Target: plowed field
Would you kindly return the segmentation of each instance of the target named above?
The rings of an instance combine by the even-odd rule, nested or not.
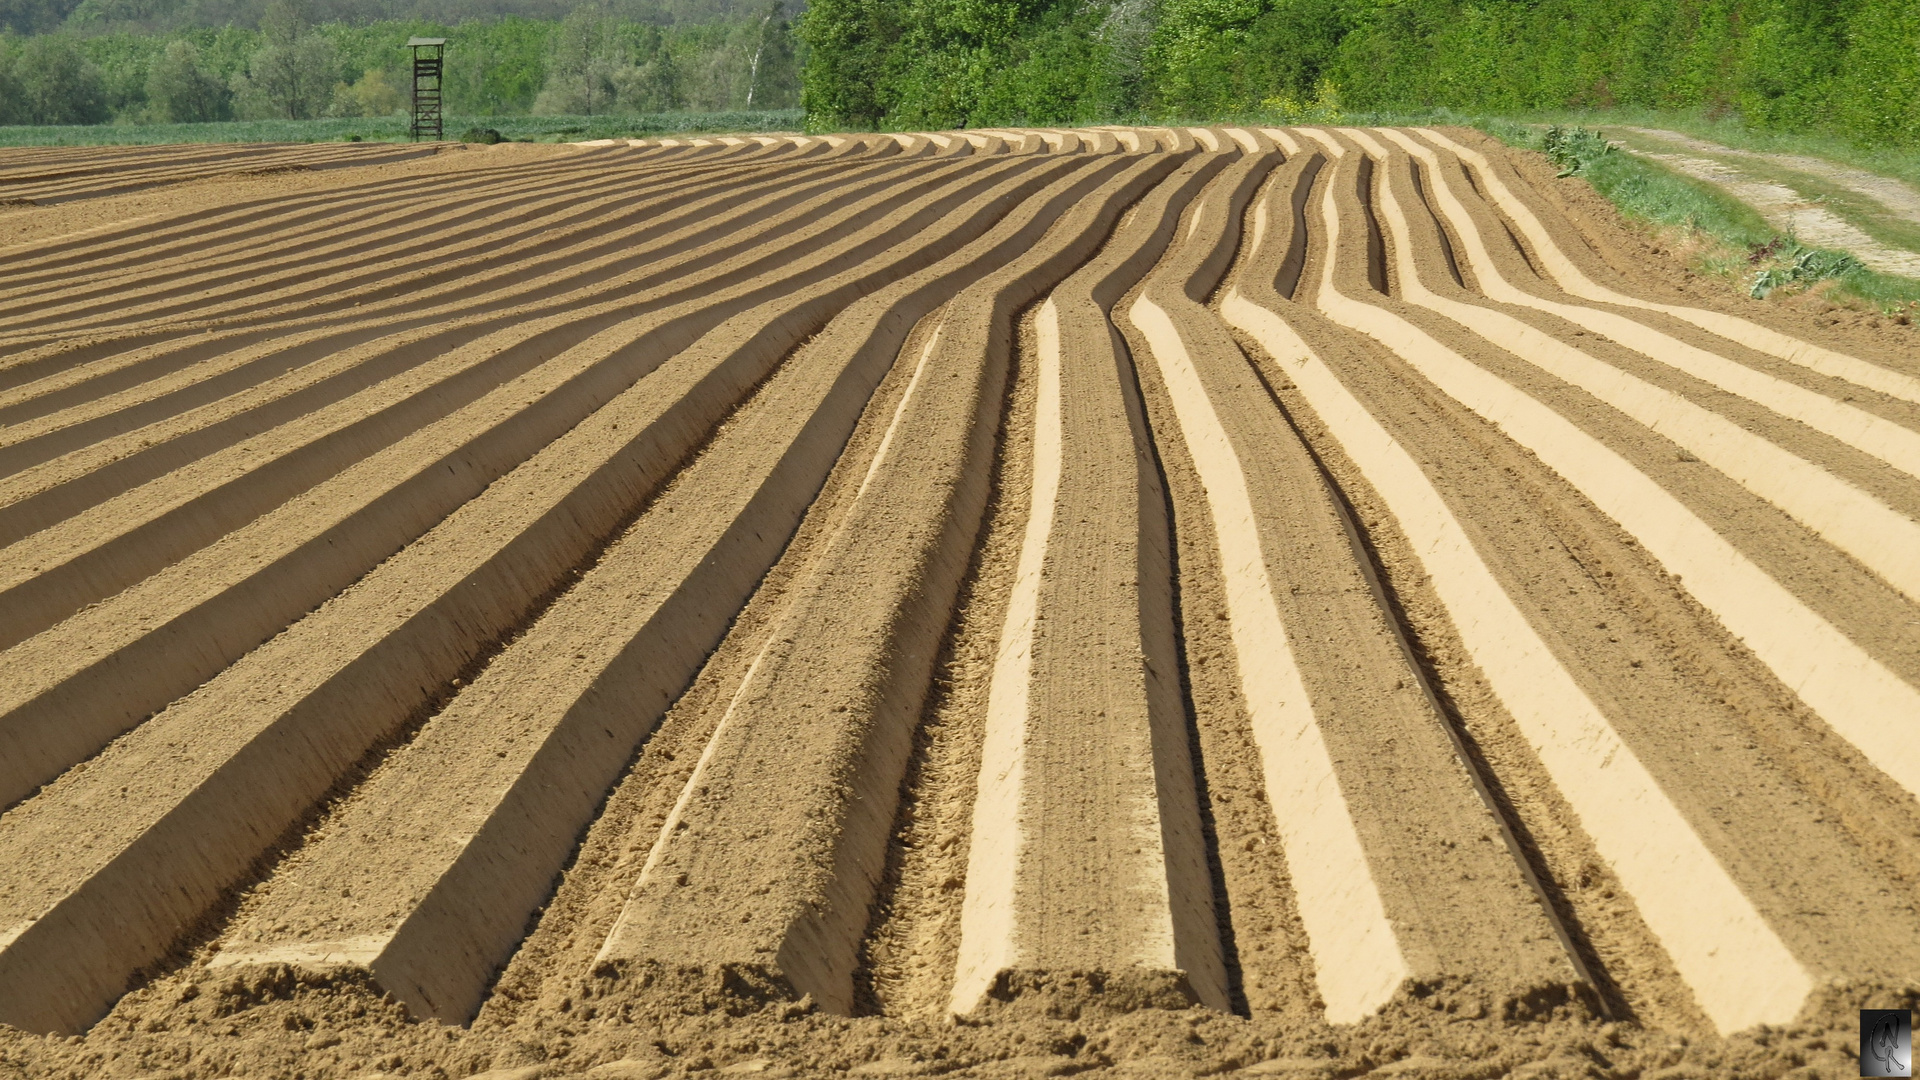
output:
[[[1580,183],[1460,129],[1151,128],[658,141],[540,149],[261,151],[244,168],[344,168],[206,180],[215,150],[39,151],[0,157],[0,195],[73,204],[12,210],[0,278],[0,1076],[200,1077],[854,1075],[1717,1076],[1853,1075],[1855,1008],[1920,1004],[1920,339],[1907,327],[1735,300],[1624,229]]]

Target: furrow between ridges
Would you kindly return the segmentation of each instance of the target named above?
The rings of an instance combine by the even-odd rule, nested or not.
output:
[[[415,1012],[458,1024],[471,1016],[495,970],[506,960],[602,793],[723,636],[734,614],[771,567],[818,491],[907,330],[955,286],[949,269],[917,274],[854,303],[800,350],[580,582],[504,653],[368,785],[329,836],[269,885],[265,901],[224,943],[219,965],[290,963],[322,970],[344,964],[364,968]],[[417,810],[453,799],[470,808],[462,817],[425,822]],[[340,881],[359,880],[350,913],[332,900]],[[992,262],[961,256],[967,273],[982,275]],[[499,726],[500,738],[474,737]]]
[[[368,356],[349,354],[317,366],[346,368],[327,401],[319,394],[293,394],[235,416],[220,436],[231,441],[225,449],[184,463],[171,474],[78,510],[89,494],[138,474],[118,461],[91,483],[65,483],[0,509],[0,523],[14,533],[65,509],[76,513],[0,553],[0,595],[9,595],[14,616],[6,646],[86,602],[112,594],[338,470],[481,396],[595,332],[674,303],[697,309],[702,300],[746,274],[768,274],[794,288],[807,279],[784,271],[777,247],[811,251],[812,243],[940,188],[930,180],[879,189],[863,206],[838,214],[814,215],[805,228],[780,233],[776,250],[751,249],[724,274],[674,281],[671,288],[638,304],[632,299],[605,299],[536,321],[489,317],[471,331],[430,330]],[[995,177],[988,171],[964,176],[941,197],[949,203]],[[279,429],[235,441],[236,437],[288,412]],[[179,443],[164,443],[147,451],[157,468],[167,449]],[[306,371],[283,379],[298,388]],[[696,313],[685,316],[696,321],[720,316]],[[867,244],[886,242],[884,230]]]
[[[321,223],[346,211],[392,209],[396,202],[431,201],[436,194],[528,188],[586,182],[613,173],[638,175],[658,184],[751,179],[755,175],[789,170],[780,162],[742,163],[729,170],[644,167],[632,162],[576,159],[492,168],[483,167],[441,175],[413,176],[329,191],[268,198],[221,212],[203,211],[163,218],[124,238],[129,242],[113,246],[122,238],[114,234],[91,241],[97,250],[76,252],[40,264],[73,273],[87,267],[90,261],[112,267],[111,258],[136,250],[149,256],[172,257],[229,247],[261,233],[280,233],[291,225]],[[254,211],[268,206],[282,217],[262,223]],[[14,266],[33,265],[36,261],[15,259]]]
[[[717,180],[710,177],[695,177],[693,181],[662,184],[656,190],[678,190],[682,192],[707,188],[716,183],[735,186],[757,182],[764,183],[771,179],[756,173],[743,180],[738,177],[723,177]],[[801,177],[817,182],[825,176],[826,170],[824,166],[806,168],[799,170],[786,170],[786,175]],[[302,310],[298,305],[287,309],[290,314],[299,314]],[[251,317],[258,318],[263,316],[266,312],[257,312]],[[338,301],[328,301],[333,307],[339,306]]]
[[[301,287],[316,288],[316,282],[368,265],[385,275],[459,252],[494,228],[488,201],[464,192],[437,205],[415,205],[399,213],[383,207],[370,210],[362,221],[329,220],[318,224],[310,241],[292,243],[293,252],[256,252],[164,273],[143,274],[128,282],[109,283],[94,296],[58,297],[59,303],[8,320],[7,340],[20,341],[57,332],[136,323],[187,310],[212,314],[231,307],[240,314],[260,305],[259,293]],[[413,242],[429,235],[436,241],[423,246]],[[392,250],[409,252],[399,260],[389,257]]]
[[[1190,160],[1133,207],[1131,224],[1050,293],[1036,317],[1037,389],[1030,508],[988,695],[950,1010],[966,1015],[995,1000],[1099,993],[1134,1001],[1231,1007],[1178,682],[1164,495],[1153,469],[1126,351],[1109,323],[1111,308],[1167,248],[1187,201],[1230,163],[1227,155],[1207,154]],[[1248,158],[1225,181],[1245,186],[1270,162]]]
[[[1384,500],[1419,554],[1465,643],[1602,854],[1613,867],[1704,1010],[1723,1032],[1792,1018],[1813,986],[1810,976],[1753,906],[1598,707],[1561,664],[1495,579],[1444,501],[1411,457],[1272,308],[1234,294],[1223,303],[1223,314],[1273,355]],[[1357,301],[1335,281],[1336,256],[1328,255],[1316,288],[1316,303],[1335,321],[1385,339],[1389,348],[1419,366],[1424,336],[1377,304]],[[1343,158],[1322,198],[1320,220],[1329,253],[1339,251],[1342,207],[1335,197],[1359,193],[1361,158]],[[1552,465],[1556,455],[1522,439]],[[1557,437],[1580,440],[1578,432],[1556,432]]]
[[[472,182],[509,181],[518,176],[567,175],[595,172],[600,166],[591,161],[548,160],[427,175],[405,175],[368,181],[348,188],[327,188],[308,193],[264,196],[234,204],[159,215],[135,222],[113,223],[77,233],[10,246],[9,270],[27,267],[38,273],[82,266],[145,250],[149,241],[161,250],[183,245],[192,246],[196,240],[236,240],[247,235],[272,234],[276,223],[261,218],[263,210],[298,215],[296,222],[313,219],[338,206],[352,207],[407,197],[419,197]]]
[[[1489,268],[1477,283],[1490,299],[1556,315],[1729,393],[1736,394],[1914,476],[1920,476],[1920,433],[1849,403],[1803,387],[1676,338],[1621,313],[1544,298],[1522,290],[1492,268],[1490,254],[1478,264]],[[1431,149],[1398,131],[1390,137],[1434,168],[1443,183],[1435,186],[1448,220],[1460,229],[1470,253],[1490,251],[1475,230],[1467,231],[1470,214],[1456,185],[1457,172],[1441,169],[1439,160]]]
[[[1483,155],[1430,128],[1416,128],[1421,137],[1448,150],[1473,165],[1498,206],[1517,225],[1544,260],[1547,271],[1564,290],[1583,299],[1667,314],[1747,347],[1827,375],[1910,402],[1920,402],[1920,379],[1773,330],[1750,320],[1698,308],[1639,299],[1599,284],[1573,261],[1536,214],[1508,183],[1505,175]]]
[[[1381,340],[1449,394],[1530,449],[1641,542],[1708,611],[1834,729],[1868,753],[1877,766],[1909,791],[1920,795],[1920,750],[1906,751],[1898,736],[1905,718],[1920,714],[1920,693],[1767,573],[1678,499],[1620,455],[1537,400],[1455,352],[1376,303],[1359,303],[1330,287],[1323,287],[1322,308],[1339,321]],[[1334,205],[1331,196],[1323,203],[1323,220],[1333,221]]]
[[[1466,293],[1433,274],[1430,289],[1417,265],[1408,206],[1420,205],[1404,154],[1379,188],[1379,203],[1393,242],[1401,297],[1412,304],[1438,312],[1512,354],[1595,396],[1705,461],[1859,561],[1910,600],[1920,601],[1920,562],[1906,556],[1920,549],[1920,524],[1842,478],[1674,392],[1646,382],[1505,313],[1465,301]],[[1457,203],[1443,197],[1449,221],[1465,240],[1466,262],[1481,283],[1503,280],[1474,223]],[[1381,161],[1392,161],[1387,152],[1358,131],[1352,135]],[[1516,290],[1494,288],[1487,291],[1499,299]],[[1443,295],[1432,288],[1460,295]]]
[[[186,166],[162,170],[142,170],[84,180],[56,181],[38,185],[26,184],[8,193],[15,197],[30,198],[43,206],[133,192],[190,180],[301,166],[299,156],[291,155],[284,159],[237,163],[247,166],[239,169],[214,166]],[[382,151],[376,160],[363,164],[383,164],[431,155],[438,152],[437,147]]]
[[[808,183],[783,186],[771,181],[760,185],[681,188],[642,204],[637,210],[652,212],[647,220],[606,237],[588,240],[588,252],[601,252],[596,258],[570,262],[568,251],[548,252],[528,266],[507,264],[489,274],[466,276],[440,270],[417,281],[421,289],[404,288],[404,283],[380,284],[322,299],[283,305],[296,318],[273,320],[270,312],[258,312],[243,322],[267,323],[283,333],[308,325],[327,326],[425,311],[437,314],[458,313],[456,302],[483,296],[489,290],[516,290],[522,299],[533,300],[567,287],[574,278],[590,282],[609,270],[644,266],[650,256],[683,251],[709,224],[727,228],[741,218],[734,196],[758,191],[778,193],[745,204],[756,212],[778,208],[833,187],[832,178],[822,176]],[[71,367],[13,392],[13,396],[54,390],[89,380],[95,366],[111,373],[131,362],[117,356],[108,341],[50,354],[42,363],[63,362]],[[689,225],[668,210],[714,219]],[[205,332],[220,335],[231,322],[205,322]],[[73,366],[73,353],[84,355],[92,366]],[[186,349],[200,348],[200,341],[186,343]],[[532,250],[541,250],[546,241],[536,241]]]
[[[840,1013],[852,1008],[854,967],[882,866],[906,752],[942,633],[979,524],[1003,397],[1012,316],[1089,256],[1124,207],[1177,162],[1078,158],[1090,167],[1083,178],[1057,185],[992,238],[991,261],[1002,266],[964,290],[950,304],[915,391],[898,406],[893,426],[913,437],[889,439],[844,518],[827,540],[714,734],[594,966],[611,979],[685,965],[711,971],[738,964]]]
[[[60,991],[9,1002],[9,1013],[44,1029],[83,1027],[118,995],[128,972],[167,943],[367,746],[441,689],[514,622],[691,448],[749,385],[834,312],[879,283],[959,248],[1053,177],[1086,171],[1065,161],[1062,168],[1019,170],[997,190],[951,212],[947,228],[913,230],[928,245],[879,265],[858,267],[807,299],[776,297],[763,315],[726,332],[740,342],[726,355],[686,354],[637,384],[340,597],[120,744],[86,772],[73,775],[0,821],[0,843],[34,843],[30,822],[38,811],[111,771],[111,765],[160,748],[176,723],[199,733],[189,753],[201,764],[192,777],[173,776],[155,806],[167,827],[140,833],[139,823],[116,816],[112,830],[125,852],[104,865],[133,872],[131,880],[84,865],[101,852],[35,863],[49,874],[21,914],[31,921],[0,954],[0,965],[58,975]],[[175,826],[195,829],[197,860],[177,859]],[[274,764],[208,769],[233,752]],[[101,923],[95,913],[102,902],[128,914]],[[114,941],[98,942],[100,925],[117,927]],[[191,796],[196,809],[166,809]],[[224,822],[218,845],[206,832]]]
[[[235,349],[254,341],[284,339],[311,328],[348,327],[335,333],[349,341],[366,338],[365,322],[392,333],[429,322],[463,318],[469,310],[486,306],[573,303],[599,288],[632,287],[632,270],[644,266],[651,281],[699,268],[730,250],[722,238],[729,232],[743,233],[732,245],[750,242],[752,226],[771,214],[792,214],[792,207],[804,201],[824,212],[849,201],[829,177],[812,182],[684,189],[641,202],[630,211],[639,221],[608,233],[595,231],[580,240],[564,237],[506,246],[472,266],[438,271],[415,280],[346,290],[323,302],[297,301],[292,309],[300,317],[271,321],[267,330],[229,329],[231,318],[191,340],[129,356],[111,353],[87,363],[70,362],[63,370],[0,395],[0,416],[16,425],[5,441],[21,443],[20,425],[40,416],[43,430],[70,427],[76,419],[123,412],[122,403],[143,403],[223,373],[210,349]],[[124,413],[106,424],[95,422],[93,438],[135,426]],[[698,220],[698,225],[678,224],[679,214]],[[150,406],[139,422],[148,424],[155,418]],[[7,468],[20,468],[17,450]]]
[[[198,230],[187,251],[170,250],[158,244],[145,248],[139,261],[117,258],[100,266],[68,265],[34,279],[19,277],[0,286],[0,293],[17,311],[27,311],[26,300],[58,293],[70,306],[87,297],[136,288],[145,280],[184,273],[205,274],[224,265],[271,266],[274,259],[284,260],[311,249],[337,248],[358,235],[373,234],[389,245],[403,242],[409,234],[434,233],[436,249],[475,231],[477,223],[449,233],[448,226],[467,221],[507,227],[557,208],[616,198],[607,188],[608,175],[620,177],[627,188],[643,190],[659,181],[640,172],[624,174],[599,171],[575,176],[529,177],[506,183],[472,183],[449,195],[447,209],[435,208],[433,200],[416,194],[400,199],[363,200],[361,209],[336,206],[330,214],[312,219],[305,228],[283,219],[270,224],[277,243],[272,251],[261,252],[238,236],[223,242]],[[74,280],[84,273],[86,288],[74,289]]]
[[[996,189],[974,196],[972,185],[931,202],[901,209],[817,254],[809,266],[789,268],[613,326],[443,419],[393,444],[129,589],[14,647],[24,677],[8,687],[0,724],[11,747],[0,802],[12,802],[150,711],[194,686],[357,576],[695,337],[729,317],[771,300],[818,313],[893,273],[935,260],[989,226],[1007,202],[1054,171],[1038,162],[1035,169],[1010,169]],[[123,558],[139,555],[137,548],[116,551]]]
[[[1167,423],[1199,490],[1186,487],[1183,518],[1204,524],[1206,536],[1194,538],[1221,579],[1213,589],[1196,590],[1188,647],[1202,657],[1221,647],[1234,658],[1236,718],[1209,715],[1205,725],[1241,727],[1253,749],[1327,1020],[1354,1023],[1383,1007],[1408,979],[1469,981],[1508,998],[1562,999],[1593,979],[1531,866],[1436,701],[1418,691],[1425,677],[1411,661],[1371,577],[1365,550],[1350,538],[1340,495],[1204,302],[1221,279],[1240,232],[1239,208],[1215,205],[1163,283],[1144,292],[1132,311],[1154,357]],[[1317,173],[1317,159],[1305,159],[1282,174],[1262,204],[1288,205]],[[1257,213],[1252,246],[1242,263],[1272,268],[1287,258],[1258,250],[1267,230]],[[1247,999],[1272,998],[1285,977],[1267,961]],[[1192,675],[1215,711],[1225,673],[1203,671]],[[1242,946],[1280,946],[1252,919],[1235,936]]]

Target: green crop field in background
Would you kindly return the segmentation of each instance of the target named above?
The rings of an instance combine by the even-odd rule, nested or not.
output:
[[[373,118],[333,118],[309,120],[261,120],[178,124],[29,126],[0,127],[0,146],[49,145],[132,145],[189,142],[317,142],[340,141],[407,141],[408,121],[403,115]],[[465,116],[449,113],[444,128],[449,139],[456,139],[469,128],[494,129],[505,139],[531,141],[570,141],[626,137],[656,137],[680,134],[798,131],[804,118],[798,109],[783,110],[601,115],[518,116]]]

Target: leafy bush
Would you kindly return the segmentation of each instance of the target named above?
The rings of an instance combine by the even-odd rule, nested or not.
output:
[[[1775,289],[1790,285],[1810,285],[1823,280],[1842,278],[1856,274],[1866,268],[1851,255],[1815,249],[1799,249],[1791,261],[1759,271],[1751,284],[1750,295],[1756,299],[1764,299]]]
[[[231,117],[231,93],[225,82],[208,72],[203,63],[200,49],[191,41],[179,40],[168,43],[163,56],[150,68],[145,87],[153,119],[163,122],[203,122],[225,120]]]
[[[365,72],[360,79],[351,84],[342,81],[335,85],[327,115],[349,117],[373,117],[391,115],[407,110],[410,98],[408,90],[403,89],[398,78],[376,68]]]
[[[38,124],[87,124],[104,122],[109,116],[103,75],[98,68],[87,59],[72,40],[64,36],[45,35],[26,39],[12,62],[10,97],[19,122]]]
[[[1582,128],[1550,127],[1544,133],[1516,126],[1494,132],[1508,141],[1533,147],[1547,154],[1562,170],[1561,175],[1578,175],[1628,215],[1671,227],[1701,230],[1726,243],[1741,247],[1772,242],[1776,233],[1755,210],[1712,185],[1676,173],[1637,155],[1618,152],[1600,133]]]
[[[1597,160],[1615,151],[1615,147],[1596,132],[1581,127],[1567,128],[1555,125],[1549,128],[1542,139],[1542,150],[1562,171],[1557,175],[1563,178],[1582,174]]]

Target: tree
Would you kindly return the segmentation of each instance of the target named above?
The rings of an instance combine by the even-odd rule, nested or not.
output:
[[[163,54],[151,67],[147,81],[148,98],[156,119],[174,122],[204,122],[228,119],[231,115],[231,94],[227,86],[203,69],[200,49],[191,41],[177,40],[168,44]]]
[[[64,35],[43,35],[27,39],[15,62],[13,75],[19,86],[19,110],[26,122],[37,124],[92,124],[105,122],[109,117],[101,73],[83,57],[75,43]]]
[[[554,24],[521,18],[511,18],[493,22],[468,22],[460,27],[457,53],[446,69],[446,102],[449,113],[489,116],[525,112],[532,108],[545,81],[547,57]]]
[[[319,115],[331,99],[337,76],[337,59],[332,44],[311,29],[300,10],[287,0],[273,0],[266,8],[261,23],[262,47],[250,58],[246,75],[236,83],[236,91],[251,113],[261,116],[281,116],[291,119],[306,119]]]
[[[800,35],[810,48],[801,95],[811,123],[830,128],[841,125],[874,128],[889,111],[883,96],[890,52],[900,34],[892,0],[813,0],[802,20]]]
[[[744,104],[746,108],[786,108],[798,103],[792,99],[796,81],[794,69],[795,51],[791,27],[785,16],[785,0],[773,0],[764,11],[756,29],[754,51],[750,62],[746,97]]]
[[[681,73],[661,28],[650,24],[636,28],[629,36],[627,54],[628,64],[614,72],[613,79],[618,103],[634,112],[663,112],[679,108],[684,104],[681,85]]]
[[[23,124],[29,122],[25,114],[23,96],[19,82],[14,75],[9,37],[5,32],[0,32],[0,125]]]
[[[340,82],[335,87],[329,113],[334,116],[351,117],[379,117],[405,112],[409,101],[409,93],[383,70],[376,68],[366,71],[358,81],[352,84]]]
[[[24,35],[52,31],[63,22],[76,5],[75,0],[0,0],[0,30],[10,30]]]
[[[614,74],[629,66],[616,22],[599,10],[582,6],[566,16],[552,40],[546,84],[536,105],[536,113],[594,115],[596,108],[605,113],[615,100]]]

